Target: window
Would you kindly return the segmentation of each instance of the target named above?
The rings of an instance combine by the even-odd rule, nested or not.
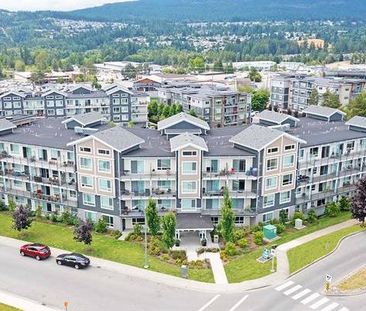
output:
[[[263,207],[266,208],[274,206],[275,200],[275,196],[273,193],[272,195],[264,196],[264,200]]]
[[[207,199],[206,202],[206,209],[215,210],[219,210],[220,208],[219,199]]]
[[[244,224],[244,217],[242,216],[239,216],[235,217],[235,224]]]
[[[129,115],[127,114],[122,114],[121,119],[123,121],[128,121],[129,119]]]
[[[132,160],[131,163],[131,173],[136,174],[140,174],[144,172],[144,161]]]
[[[157,170],[170,170],[171,163],[170,159],[158,159],[157,162]]]
[[[195,162],[186,162],[188,161],[184,162],[183,161],[182,170],[183,175],[186,175],[193,174],[197,173],[197,163]]]
[[[14,180],[13,183],[14,181],[14,187],[18,188],[22,188],[23,186],[23,182],[18,180]]]
[[[83,193],[83,204],[86,205],[91,206],[95,206],[95,196],[91,194],[89,194]]]
[[[86,211],[85,214],[85,219],[91,222],[95,223],[96,221],[96,214],[97,213],[93,212]]]
[[[182,193],[196,193],[197,189],[197,182],[195,181],[183,181],[182,184]]]
[[[287,156],[283,156],[283,168],[287,168],[292,167],[294,166],[295,158],[295,156],[293,155],[285,155]]]
[[[90,153],[91,152],[91,148],[89,147],[81,147],[78,149],[82,152]]]
[[[182,199],[181,202],[181,209],[184,210],[195,210],[196,208],[196,200],[188,199]]]
[[[283,175],[282,180],[282,184],[283,186],[287,185],[291,185],[293,181],[293,175],[291,174],[285,174],[287,175]]]
[[[132,225],[138,224],[143,225],[145,224],[144,218],[132,218]]]
[[[81,186],[83,187],[92,188],[93,186],[93,178],[88,176],[81,176]]]
[[[267,171],[275,170],[278,169],[278,159],[276,158],[272,158],[274,159],[268,159],[267,162]]]
[[[113,107],[113,113],[120,113],[120,108],[118,107]]]
[[[102,160],[98,160],[98,171],[101,172],[110,172],[111,170],[111,168],[110,161]]]
[[[275,176],[271,177],[266,178],[265,187],[266,191],[267,190],[275,189],[277,186],[277,177]]]
[[[110,155],[110,150],[102,149],[98,149],[98,154],[101,155]]]
[[[291,200],[291,191],[286,191],[288,192],[284,192],[280,193],[280,204],[289,203]]]
[[[102,215],[102,219],[106,222],[107,226],[113,228],[114,226],[114,220],[113,216],[106,215]]]
[[[263,222],[265,223],[269,223],[272,219],[273,221],[273,212],[265,214],[263,214]]]
[[[171,200],[163,199],[159,199],[158,201],[157,199],[157,204],[158,208],[163,209],[171,209],[171,205],[172,201]]]
[[[92,170],[92,160],[90,158],[80,157],[80,168],[88,170]]]
[[[287,151],[295,150],[295,144],[290,144],[292,145],[285,145],[284,150]]]
[[[12,154],[18,154],[20,153],[20,149],[19,145],[14,144],[10,144],[10,150]]]
[[[315,148],[310,148],[310,157],[318,157],[319,149],[318,147],[313,147]]]
[[[279,150],[279,148],[277,147],[271,147],[273,148],[268,148],[267,151],[268,155],[269,154],[277,153]]]
[[[158,184],[158,189],[166,190],[171,189],[171,182],[167,180],[158,180],[157,186]]]
[[[100,196],[100,205],[102,209],[111,210],[113,210],[113,198],[102,196]]]
[[[112,185],[110,180],[106,179],[99,179],[99,189],[103,191],[108,191],[109,193],[112,189]]]
[[[245,160],[233,160],[233,166],[234,172],[245,172],[246,170]]]
[[[186,157],[191,156],[196,156],[197,155],[197,151],[183,151],[182,154],[182,156],[188,156]]]

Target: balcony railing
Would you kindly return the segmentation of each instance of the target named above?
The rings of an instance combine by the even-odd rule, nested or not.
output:
[[[149,173],[133,173],[132,174],[130,170],[124,170],[121,175],[121,180],[142,179],[164,179],[166,178],[171,179],[175,178],[175,173],[170,171],[170,170],[155,171],[153,170]]]

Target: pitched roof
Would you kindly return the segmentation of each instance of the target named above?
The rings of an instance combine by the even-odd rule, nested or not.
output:
[[[184,121],[189,123],[206,130],[210,130],[210,128],[207,122],[200,119],[196,117],[190,115],[183,112],[177,114],[158,122],[158,129],[159,131],[172,126],[176,124]]]
[[[70,122],[71,121],[75,121],[82,125],[82,126],[86,126],[95,122],[105,120],[105,119],[101,113],[97,112],[90,112],[88,113],[75,115],[63,121],[62,123],[66,124]]]
[[[283,113],[279,113],[274,111],[266,110],[261,111],[256,117],[257,118],[268,121],[278,124],[282,124],[285,121],[289,119],[293,120],[293,121],[297,122],[300,120],[294,117]]]
[[[3,131],[16,128],[17,126],[13,124],[13,123],[8,120],[4,118],[0,119],[0,131]]]
[[[193,146],[198,147],[198,149],[208,152],[208,148],[207,145],[205,141],[202,137],[198,136],[189,133],[185,133],[174,137],[170,139],[171,151],[173,152],[179,150],[188,146]]]
[[[338,109],[321,106],[312,105],[303,110],[303,112],[307,114],[325,117],[329,119],[330,117],[336,113],[338,113],[342,115],[345,115],[345,113]]]
[[[298,138],[279,130],[263,126],[253,124],[249,127],[245,129],[230,139],[230,142],[241,146],[249,148],[254,150],[259,151],[263,149],[277,139],[283,136],[286,136],[292,139],[302,143],[306,143],[306,142]]]
[[[121,91],[127,93],[131,95],[134,95],[134,93],[130,90],[124,87],[117,85],[117,86],[113,88],[108,88],[110,89],[106,90],[106,94],[109,95],[113,94],[119,91]]]
[[[359,116],[355,116],[345,123],[345,125],[357,127],[362,128],[366,128],[366,118],[364,117]]]
[[[77,144],[92,138],[96,139],[107,145],[118,152],[122,152],[136,146],[145,143],[144,139],[141,138],[120,126],[116,126],[102,131],[97,132],[94,134],[69,143],[68,146]]]

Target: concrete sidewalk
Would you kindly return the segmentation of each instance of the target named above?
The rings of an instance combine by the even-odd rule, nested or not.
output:
[[[57,309],[49,307],[42,305],[37,302],[6,292],[0,290],[0,303],[7,305],[26,311],[61,311],[61,309]]]
[[[188,289],[202,292],[219,293],[225,292],[238,293],[248,290],[256,289],[274,285],[281,283],[289,277],[289,265],[287,255],[288,250],[309,241],[347,227],[357,224],[357,220],[350,220],[318,231],[281,245],[277,249],[277,271],[267,276],[257,279],[234,284],[212,284],[178,278],[173,276],[167,275],[152,271],[101,259],[90,256],[92,266],[122,274],[128,276],[152,281],[156,283],[161,283],[169,286]],[[0,243],[17,248],[25,242],[5,237],[0,237]],[[52,255],[56,256],[61,253],[68,252],[63,250],[52,248]]]
[[[228,284],[228,282],[226,274],[224,268],[223,263],[220,257],[220,253],[211,253],[207,252],[204,257],[210,260],[211,267],[214,277],[215,283],[218,284]]]

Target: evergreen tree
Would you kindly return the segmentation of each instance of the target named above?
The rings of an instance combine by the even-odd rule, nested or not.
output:
[[[336,109],[340,108],[341,104],[340,103],[339,96],[336,94],[327,90],[323,95],[323,106],[325,106],[331,108],[336,108]]]
[[[224,192],[224,200],[223,205],[221,209],[221,216],[220,227],[221,233],[226,243],[227,242],[233,242],[233,236],[235,221],[235,217],[234,213],[232,209],[232,201],[229,195],[229,191],[228,191],[227,187],[225,187]]]
[[[176,221],[176,217],[174,213],[170,212],[169,211],[162,219],[162,232],[163,230],[162,237],[162,241],[165,243],[166,247],[170,248],[174,245],[175,241]]]
[[[311,105],[318,105],[319,101],[319,94],[316,88],[313,88],[311,92],[308,100],[308,104]]]
[[[148,204],[146,208],[146,219],[150,234],[153,236],[155,236],[159,233],[160,227],[160,221],[157,208],[156,203],[153,199],[150,198],[148,202]]]

